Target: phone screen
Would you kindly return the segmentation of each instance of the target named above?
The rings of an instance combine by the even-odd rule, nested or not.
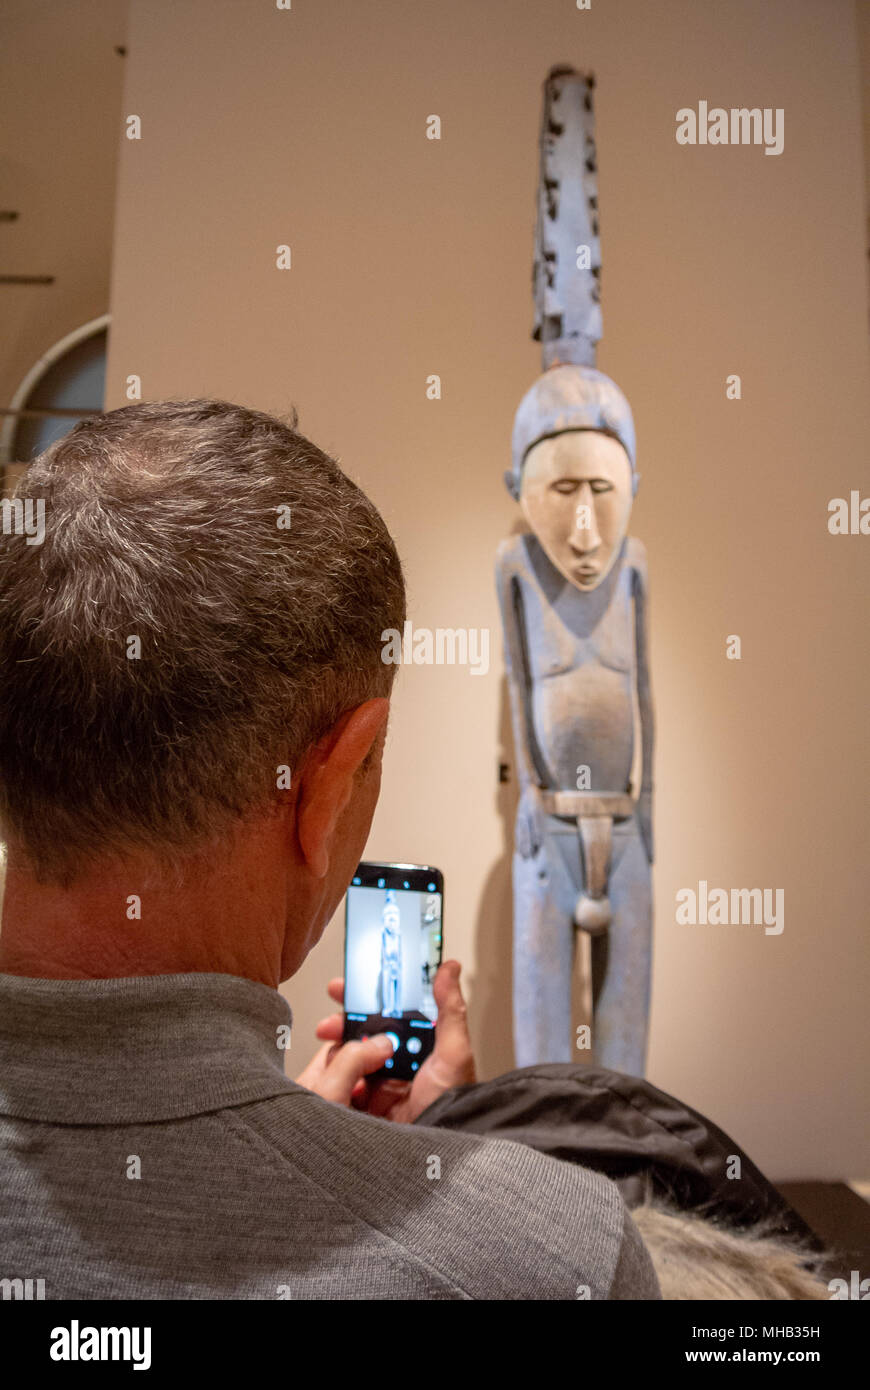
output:
[[[391,1035],[395,1051],[380,1070],[370,1075],[373,1080],[387,1075],[411,1081],[434,1047],[434,1031],[437,1014],[432,988],[442,956],[443,877],[439,870],[426,866],[361,862],[346,895],[344,1041],[385,1033]]]

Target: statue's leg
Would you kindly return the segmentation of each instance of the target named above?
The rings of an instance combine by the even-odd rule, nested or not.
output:
[[[544,834],[539,850],[528,859],[515,852],[513,859],[514,924],[513,980],[515,1053],[517,1067],[549,1062],[569,1062],[576,1059],[572,1049],[572,974],[574,943],[573,908],[577,893],[553,836]]]
[[[596,1061],[602,1066],[639,1076],[645,1073],[650,995],[652,943],[652,907],[651,870],[636,821],[634,817],[624,822],[615,822],[613,832],[613,854],[608,893],[613,918],[604,937],[592,937],[593,1033],[592,1040]]]

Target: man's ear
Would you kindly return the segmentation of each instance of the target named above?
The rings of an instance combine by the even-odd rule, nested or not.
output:
[[[311,872],[318,878],[324,877],[328,870],[334,833],[353,792],[355,776],[386,726],[389,710],[389,699],[375,697],[342,716],[336,724],[310,751],[302,767],[297,785],[296,831],[301,851]]]

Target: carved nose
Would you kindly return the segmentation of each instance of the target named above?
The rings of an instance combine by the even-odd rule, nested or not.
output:
[[[586,554],[600,547],[601,539],[596,523],[592,489],[587,482],[581,486],[574,518],[574,524],[570,540],[571,547],[580,554]]]

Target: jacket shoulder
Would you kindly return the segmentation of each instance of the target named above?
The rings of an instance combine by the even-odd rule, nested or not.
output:
[[[620,1192],[609,1179],[582,1167],[557,1160],[519,1143],[415,1125],[401,1125],[334,1106],[305,1092],[305,1102],[281,1096],[281,1107],[291,1104],[294,1157],[300,1156],[300,1140],[329,1178],[330,1190],[340,1201],[405,1249],[409,1258],[427,1265],[472,1299],[607,1299],[623,1252],[627,1212]]]

